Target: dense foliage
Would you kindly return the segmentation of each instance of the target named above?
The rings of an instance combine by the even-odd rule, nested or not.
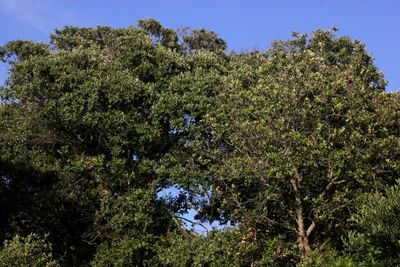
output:
[[[227,44],[214,32],[202,29],[175,31],[164,27],[153,19],[139,21],[138,26],[121,29],[106,27],[88,28],[66,27],[53,33],[48,44],[17,40],[0,47],[0,59],[10,65],[9,77],[0,91],[0,244],[0,266],[35,266],[388,266],[400,264],[400,184],[400,94],[385,92],[385,81],[362,43],[346,37],[336,37],[333,31],[317,30],[310,36],[295,33],[292,40],[275,42],[268,51],[226,52]],[[215,221],[226,228],[203,235],[187,227],[187,210],[196,211],[195,225]]]

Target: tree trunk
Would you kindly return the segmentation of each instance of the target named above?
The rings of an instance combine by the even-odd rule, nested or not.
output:
[[[296,217],[298,240],[298,246],[306,256],[311,249],[309,242],[308,237],[315,225],[314,222],[307,231],[307,233],[305,229],[303,213],[302,200],[300,189],[301,181],[301,176],[299,175],[298,174],[296,178],[291,180],[291,181],[295,195],[295,205]]]

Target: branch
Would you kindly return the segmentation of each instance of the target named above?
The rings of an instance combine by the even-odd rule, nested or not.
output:
[[[312,232],[314,229],[316,225],[314,221],[313,220],[310,226],[309,226],[306,232],[306,236],[308,237]]]
[[[328,183],[323,192],[320,193],[319,198],[322,199],[323,199],[326,194],[330,188],[334,185],[340,184],[346,182],[346,180],[341,180],[337,181],[337,178],[333,178],[333,171],[330,160],[329,159],[328,168],[329,168],[327,176],[328,178],[329,183]]]
[[[100,231],[98,231],[96,235],[91,239],[93,240],[90,240],[82,239],[82,241],[90,245],[99,245],[96,243],[94,243],[96,240],[100,235]]]
[[[185,233],[192,236],[198,238],[196,237],[200,237],[200,235],[193,231],[191,231],[185,228],[181,223],[176,217],[173,217],[173,219],[177,226]]]
[[[195,222],[186,218],[178,216],[175,217],[178,219],[180,219],[188,222],[192,224],[193,225],[198,225],[205,229],[206,233],[208,234],[209,231],[208,231],[207,227],[206,227],[202,224],[198,222]],[[186,227],[185,229],[187,230]]]
[[[330,181],[324,190],[319,196],[320,199],[324,198],[324,197],[329,189],[334,185],[340,184],[346,182],[346,180],[342,180],[336,181],[336,179],[334,179]]]

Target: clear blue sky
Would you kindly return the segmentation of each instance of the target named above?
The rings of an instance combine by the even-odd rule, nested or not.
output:
[[[339,30],[338,35],[349,35],[366,43],[368,51],[374,56],[376,63],[389,82],[388,89],[394,91],[400,89],[400,75],[399,71],[400,57],[400,0],[309,0],[301,1],[277,0],[273,1],[261,0],[216,0],[212,1],[208,0],[195,1],[191,0],[136,0],[123,0],[113,1],[97,0],[0,0],[0,44],[16,39],[27,39],[39,41],[47,41],[49,34],[54,28],[69,25],[87,26],[106,25],[117,27],[124,27],[130,25],[136,25],[138,19],[151,17],[161,21],[164,26],[175,28],[183,26],[208,28],[217,32],[228,42],[230,48],[238,51],[257,48],[262,49],[269,47],[272,40],[289,38],[292,31],[305,32],[309,33],[318,27],[327,29],[336,26]],[[4,63],[0,68],[0,82],[6,77]]]

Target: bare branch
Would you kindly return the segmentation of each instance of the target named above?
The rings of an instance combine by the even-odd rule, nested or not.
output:
[[[306,232],[306,235],[307,237],[310,236],[310,235],[314,229],[316,225],[314,221],[313,220],[310,226],[309,226]]]
[[[205,228],[206,233],[208,234],[209,231],[208,231],[207,227],[202,224],[203,223],[193,221],[186,218],[180,216],[176,216],[177,219],[183,220],[188,222],[192,224],[193,225],[198,225],[202,227],[204,230]]]

